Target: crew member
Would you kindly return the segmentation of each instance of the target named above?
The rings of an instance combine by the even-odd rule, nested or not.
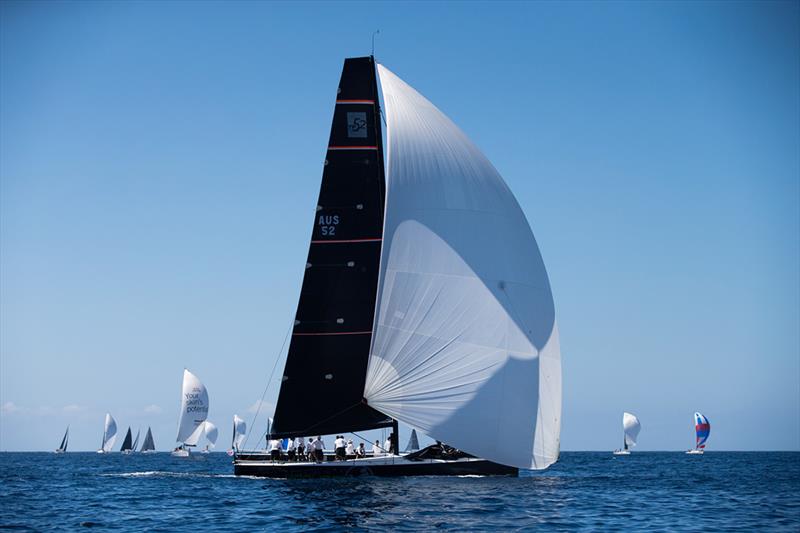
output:
[[[337,435],[335,442],[335,455],[336,459],[341,461],[346,459],[345,450],[346,444],[344,439],[342,435]]]
[[[325,446],[323,440],[322,442],[321,436],[317,436],[317,438],[313,441],[315,461],[320,462],[324,462],[324,450]]]
[[[269,443],[268,451],[270,452],[271,459],[274,461],[280,460],[281,457],[282,445],[281,441],[278,439],[272,439]]]
[[[379,457],[383,455],[383,450],[380,446],[379,440],[376,440],[373,445],[372,448],[372,453],[373,457]]]

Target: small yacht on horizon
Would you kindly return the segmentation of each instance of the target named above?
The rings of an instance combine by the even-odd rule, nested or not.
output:
[[[705,444],[709,437],[710,433],[710,423],[707,417],[696,411],[694,414],[696,442],[695,448],[686,452],[686,454],[695,455],[702,455],[704,452]]]
[[[172,452],[173,457],[189,457],[191,448],[196,446],[204,430],[209,407],[209,400],[207,390],[200,380],[187,369],[184,369],[181,400],[181,409],[176,440],[179,444]]]
[[[55,451],[55,453],[66,453],[68,444],[69,430],[69,426],[68,426],[63,437],[60,445]]]
[[[627,412],[623,412],[623,448],[615,450],[612,454],[617,455],[631,455],[630,448],[636,446],[638,440],[636,440],[641,429],[641,424],[636,416]]]
[[[117,426],[116,422],[110,413],[106,413],[104,425],[103,439],[102,441],[101,448],[97,450],[97,453],[109,453],[111,452],[116,439]]]

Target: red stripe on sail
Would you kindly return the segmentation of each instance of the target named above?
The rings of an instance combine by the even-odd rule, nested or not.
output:
[[[293,336],[317,336],[340,335],[359,335],[370,334],[373,332],[371,331],[363,331],[341,332],[319,332],[297,333],[293,333]]]
[[[364,239],[337,240],[312,240],[311,242],[312,244],[345,243],[349,243],[372,242],[377,242],[382,241],[382,238],[366,238]]]

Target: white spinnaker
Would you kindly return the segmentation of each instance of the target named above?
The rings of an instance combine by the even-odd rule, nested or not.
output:
[[[204,428],[205,436],[211,448],[215,447],[218,436],[218,429],[213,423],[209,421],[204,421]]]
[[[197,444],[202,432],[201,426],[208,416],[209,400],[206,388],[194,374],[184,369],[181,402],[181,410],[176,441],[193,446]]]
[[[388,154],[387,202],[377,312],[364,396],[375,409],[421,430],[436,439],[483,458],[521,468],[545,468],[557,460],[559,453],[561,401],[561,363],[553,301],[547,274],[535,240],[521,208],[500,175],[472,142],[435,106],[380,64],[378,68],[386,113]]]
[[[246,435],[246,422],[237,415],[234,415],[234,430],[233,445],[234,449],[240,449],[245,439]]]
[[[117,427],[115,419],[108,412],[105,417],[104,430],[104,439],[102,447],[103,451],[107,452],[111,452],[116,439]]]
[[[623,425],[625,440],[626,444],[630,447],[636,446],[637,442],[636,440],[641,429],[641,425],[638,419],[635,415],[625,412],[623,413]]]

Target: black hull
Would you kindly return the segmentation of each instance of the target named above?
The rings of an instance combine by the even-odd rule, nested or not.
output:
[[[464,461],[411,461],[399,460],[393,463],[373,464],[369,461],[350,461],[318,463],[292,463],[248,460],[244,458],[237,458],[234,462],[234,475],[279,478],[357,477],[362,476],[394,477],[401,476],[457,476],[461,475],[502,476],[518,476],[518,469],[480,459]]]

